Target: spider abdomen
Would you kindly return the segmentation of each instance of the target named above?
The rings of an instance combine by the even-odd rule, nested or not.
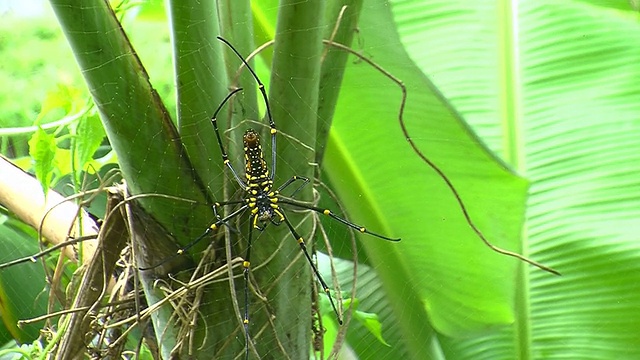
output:
[[[250,187],[254,187],[258,186],[262,188],[267,192],[270,190],[271,185],[269,177],[269,171],[266,162],[264,158],[259,135],[254,129],[248,129],[243,136],[244,149],[246,166],[245,170],[247,182]]]

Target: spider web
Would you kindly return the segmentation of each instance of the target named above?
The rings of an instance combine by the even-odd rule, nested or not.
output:
[[[257,265],[252,266],[252,280],[260,277],[273,280],[273,285],[283,281],[292,282],[288,279],[297,279],[299,285],[292,287],[300,289],[308,288],[309,284],[308,266],[305,262],[299,249],[293,244],[293,240],[286,229],[276,229],[272,227],[264,232],[254,232],[254,245],[252,249],[252,263]],[[252,341],[257,344],[262,343],[259,349],[272,349],[275,354],[265,353],[260,353],[261,356],[269,357],[273,356],[277,357],[286,356],[282,353],[286,339],[278,338],[277,331],[279,318],[289,314],[275,314],[269,303],[274,300],[285,296],[295,303],[297,298],[309,295],[295,294],[281,294],[273,291],[273,286],[268,282],[255,280],[251,287],[249,316],[252,320],[250,331]],[[234,283],[237,292],[232,294],[233,300],[237,300],[239,309],[231,309],[229,303],[221,303],[226,300],[224,296],[215,296],[216,292],[229,292],[225,284],[221,284],[222,290],[206,290],[201,305],[209,309],[220,309],[209,313],[205,316],[212,318],[214,323],[219,324],[221,331],[228,334],[228,338],[236,345],[244,343],[244,337],[241,325],[236,317],[229,317],[229,314],[239,310],[241,314],[244,308],[242,293],[243,283],[240,279]],[[243,119],[238,125],[231,129],[223,129],[223,140],[235,169],[240,172],[243,168],[238,147],[238,138],[247,126],[256,127],[266,133],[264,123]],[[282,273],[273,273],[260,276],[266,271],[271,271],[266,267],[262,268],[262,263],[272,258],[270,252],[263,250],[265,240],[280,244],[276,250],[285,254],[281,257],[292,264],[295,258],[297,265]],[[232,247],[231,258],[244,255],[246,236],[232,236],[236,233],[241,235],[246,225],[246,216],[243,221],[231,223],[230,230],[232,243],[216,248],[226,250],[229,245]],[[193,140],[202,148],[211,148],[212,138],[199,132],[186,128],[182,138],[187,141]],[[232,99],[227,106],[226,114],[232,114],[236,112],[243,113],[244,109],[241,99]],[[278,138],[279,144],[279,149],[294,145],[298,140],[281,131]],[[231,180],[232,186],[225,193],[224,200],[236,198],[238,191]],[[262,75],[263,82],[267,83],[268,75],[263,64],[258,60],[256,68]],[[286,158],[280,157],[278,150],[278,157],[279,169],[290,167]],[[267,161],[271,162],[269,141],[263,141]],[[290,212],[288,215],[298,229],[298,219],[302,215]],[[281,175],[282,169],[276,175],[276,186],[291,175]],[[204,73],[215,77],[216,69],[210,69]],[[215,154],[208,156],[207,161],[218,161]],[[299,106],[311,106],[300,99]],[[204,117],[209,118],[210,111],[200,114]],[[203,49],[215,44],[201,44]],[[207,297],[206,292],[212,292],[214,295]],[[262,103],[262,99],[258,95],[258,103]],[[271,234],[275,230],[279,230],[275,236]],[[307,144],[301,148],[310,147],[312,144]],[[259,327],[252,324],[266,324]],[[309,238],[308,234],[303,234],[304,238]],[[278,106],[278,103],[272,103],[271,106]],[[203,320],[207,322],[212,319],[204,318]],[[226,180],[230,179],[228,171]],[[220,101],[212,101],[213,105]],[[234,274],[239,274],[238,268]],[[245,89],[245,92],[254,90]],[[305,316],[305,314],[299,314],[298,316]],[[190,139],[191,135],[196,139]],[[286,265],[285,270],[290,268]],[[300,269],[305,271],[299,273]],[[197,231],[201,229],[196,227]]]

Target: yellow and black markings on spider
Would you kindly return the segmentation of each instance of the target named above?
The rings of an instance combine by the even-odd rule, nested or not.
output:
[[[351,222],[334,214],[328,209],[321,208],[297,201],[293,197],[311,180],[302,176],[293,176],[274,190],[274,179],[276,168],[276,125],[272,117],[267,95],[263,84],[247,62],[229,42],[218,36],[219,41],[224,42],[239,58],[251,73],[257,83],[266,107],[266,113],[270,128],[271,144],[271,172],[268,167],[264,157],[259,135],[254,129],[247,129],[243,136],[245,167],[245,175],[244,180],[233,167],[224,148],[218,126],[217,116],[223,107],[241,88],[235,89],[227,95],[215,111],[211,119],[221,153],[223,164],[229,169],[235,180],[247,195],[244,199],[219,202],[214,204],[213,209],[217,220],[208,227],[205,232],[177,252],[177,254],[182,254],[213,231],[225,224],[230,220],[250,209],[251,225],[249,229],[246,252],[243,262],[244,292],[245,305],[243,317],[246,344],[245,349],[245,359],[249,357],[249,276],[253,229],[263,231],[269,223],[279,227],[283,222],[299,245],[322,289],[328,296],[331,305],[339,323],[343,323],[342,318],[330,294],[330,289],[315,266],[303,239],[286,216],[281,204],[301,209],[306,209],[328,216],[353,229],[388,241],[400,241],[400,238],[391,238],[369,231],[364,227]],[[228,205],[242,205],[225,217],[218,216],[218,209]],[[297,181],[303,182],[287,197],[281,196],[280,192]]]

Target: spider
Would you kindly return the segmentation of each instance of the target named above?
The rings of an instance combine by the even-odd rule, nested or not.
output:
[[[357,231],[388,241],[397,242],[400,238],[392,238],[372,232],[361,226],[334,214],[331,210],[310,205],[294,199],[295,194],[311,181],[307,177],[294,175],[278,187],[274,188],[274,180],[276,168],[276,142],[277,128],[272,116],[264,85],[246,60],[228,41],[221,37],[216,37],[233,51],[251,73],[257,84],[266,108],[266,115],[269,122],[271,142],[271,172],[265,160],[258,132],[250,128],[245,131],[243,137],[245,164],[245,177],[241,176],[231,163],[222,141],[217,120],[217,116],[226,103],[243,88],[235,89],[228,94],[216,109],[211,119],[222,156],[222,160],[245,195],[243,199],[217,202],[212,206],[217,220],[210,225],[204,232],[190,243],[177,251],[176,255],[182,254],[208,235],[233,219],[248,211],[251,224],[248,236],[246,254],[243,259],[244,295],[245,302],[243,320],[246,344],[245,349],[245,359],[249,358],[249,287],[250,259],[253,236],[253,230],[264,231],[269,224],[276,226],[285,225],[298,244],[323,290],[327,295],[340,326],[343,322],[331,294],[329,287],[317,269],[302,237],[287,217],[285,209],[281,206],[310,210],[329,217]],[[220,217],[218,210],[225,206],[241,205],[228,215]],[[282,196],[281,192],[296,182],[302,182],[289,196]]]

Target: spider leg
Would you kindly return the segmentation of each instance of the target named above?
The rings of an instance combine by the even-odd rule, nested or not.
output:
[[[244,189],[246,189],[247,185],[233,167],[224,148],[217,121],[217,116],[220,111],[225,104],[230,100],[233,95],[242,90],[242,88],[238,88],[229,93],[221,103],[215,111],[211,119],[212,124],[214,128],[216,136],[220,149],[222,158],[224,165],[228,167],[233,175],[237,183]]]
[[[247,202],[244,200],[235,200],[237,201],[217,202],[212,206],[214,214],[214,217],[218,220],[222,220],[222,221],[221,225],[225,225],[231,232],[237,234],[238,230],[234,227],[230,226],[227,220],[223,220],[219,213],[217,209],[226,205],[233,205],[245,203]]]
[[[276,192],[277,194],[279,193],[286,188],[296,181],[302,181],[303,183],[296,188],[289,197],[293,198],[299,191],[307,185],[310,181],[308,178],[301,176],[296,176],[294,175],[289,179],[277,188]]]
[[[166,258],[157,264],[149,267],[139,268],[139,270],[144,271],[153,269],[158,267],[170,261],[183,254],[213,231],[218,229],[222,225],[229,221],[231,219],[241,214],[249,207],[245,204],[224,218],[220,218],[213,223],[200,235],[188,244],[185,246],[177,250],[175,254]],[[220,206],[230,204],[236,204],[245,201],[230,201],[232,202],[219,203],[215,204]]]
[[[328,297],[334,312],[340,325],[344,323],[338,311],[334,301],[330,294],[330,290],[328,286],[320,274],[318,270],[314,264],[305,244],[304,239],[300,236],[286,216],[285,216],[283,211],[279,211],[279,212],[293,237],[295,238],[299,245],[307,260],[327,297]]]
[[[244,289],[244,299],[245,303],[243,324],[245,333],[245,339],[246,343],[245,348],[245,359],[248,360],[249,358],[249,344],[250,340],[249,329],[249,282],[250,260],[250,256],[252,239],[253,230],[254,226],[252,221],[250,221],[249,224],[248,244],[247,246],[246,255],[243,261]],[[253,216],[257,218],[257,214]]]
[[[239,58],[244,64],[251,73],[258,85],[260,91],[265,103],[267,115],[270,127],[271,143],[272,160],[270,178],[273,181],[275,177],[276,169],[276,135],[277,131],[275,123],[272,117],[269,103],[264,84],[260,80],[256,73],[239,52],[226,40],[218,35],[217,39],[221,41],[227,45]]]
[[[389,241],[397,242],[401,240],[400,238],[391,238],[368,230],[364,227],[360,225],[354,223],[334,214],[330,209],[325,209],[299,202],[289,198],[279,197],[279,203],[285,204],[300,208],[311,210],[324,215],[328,216],[337,221],[345,225],[362,233],[368,234],[375,237]]]

